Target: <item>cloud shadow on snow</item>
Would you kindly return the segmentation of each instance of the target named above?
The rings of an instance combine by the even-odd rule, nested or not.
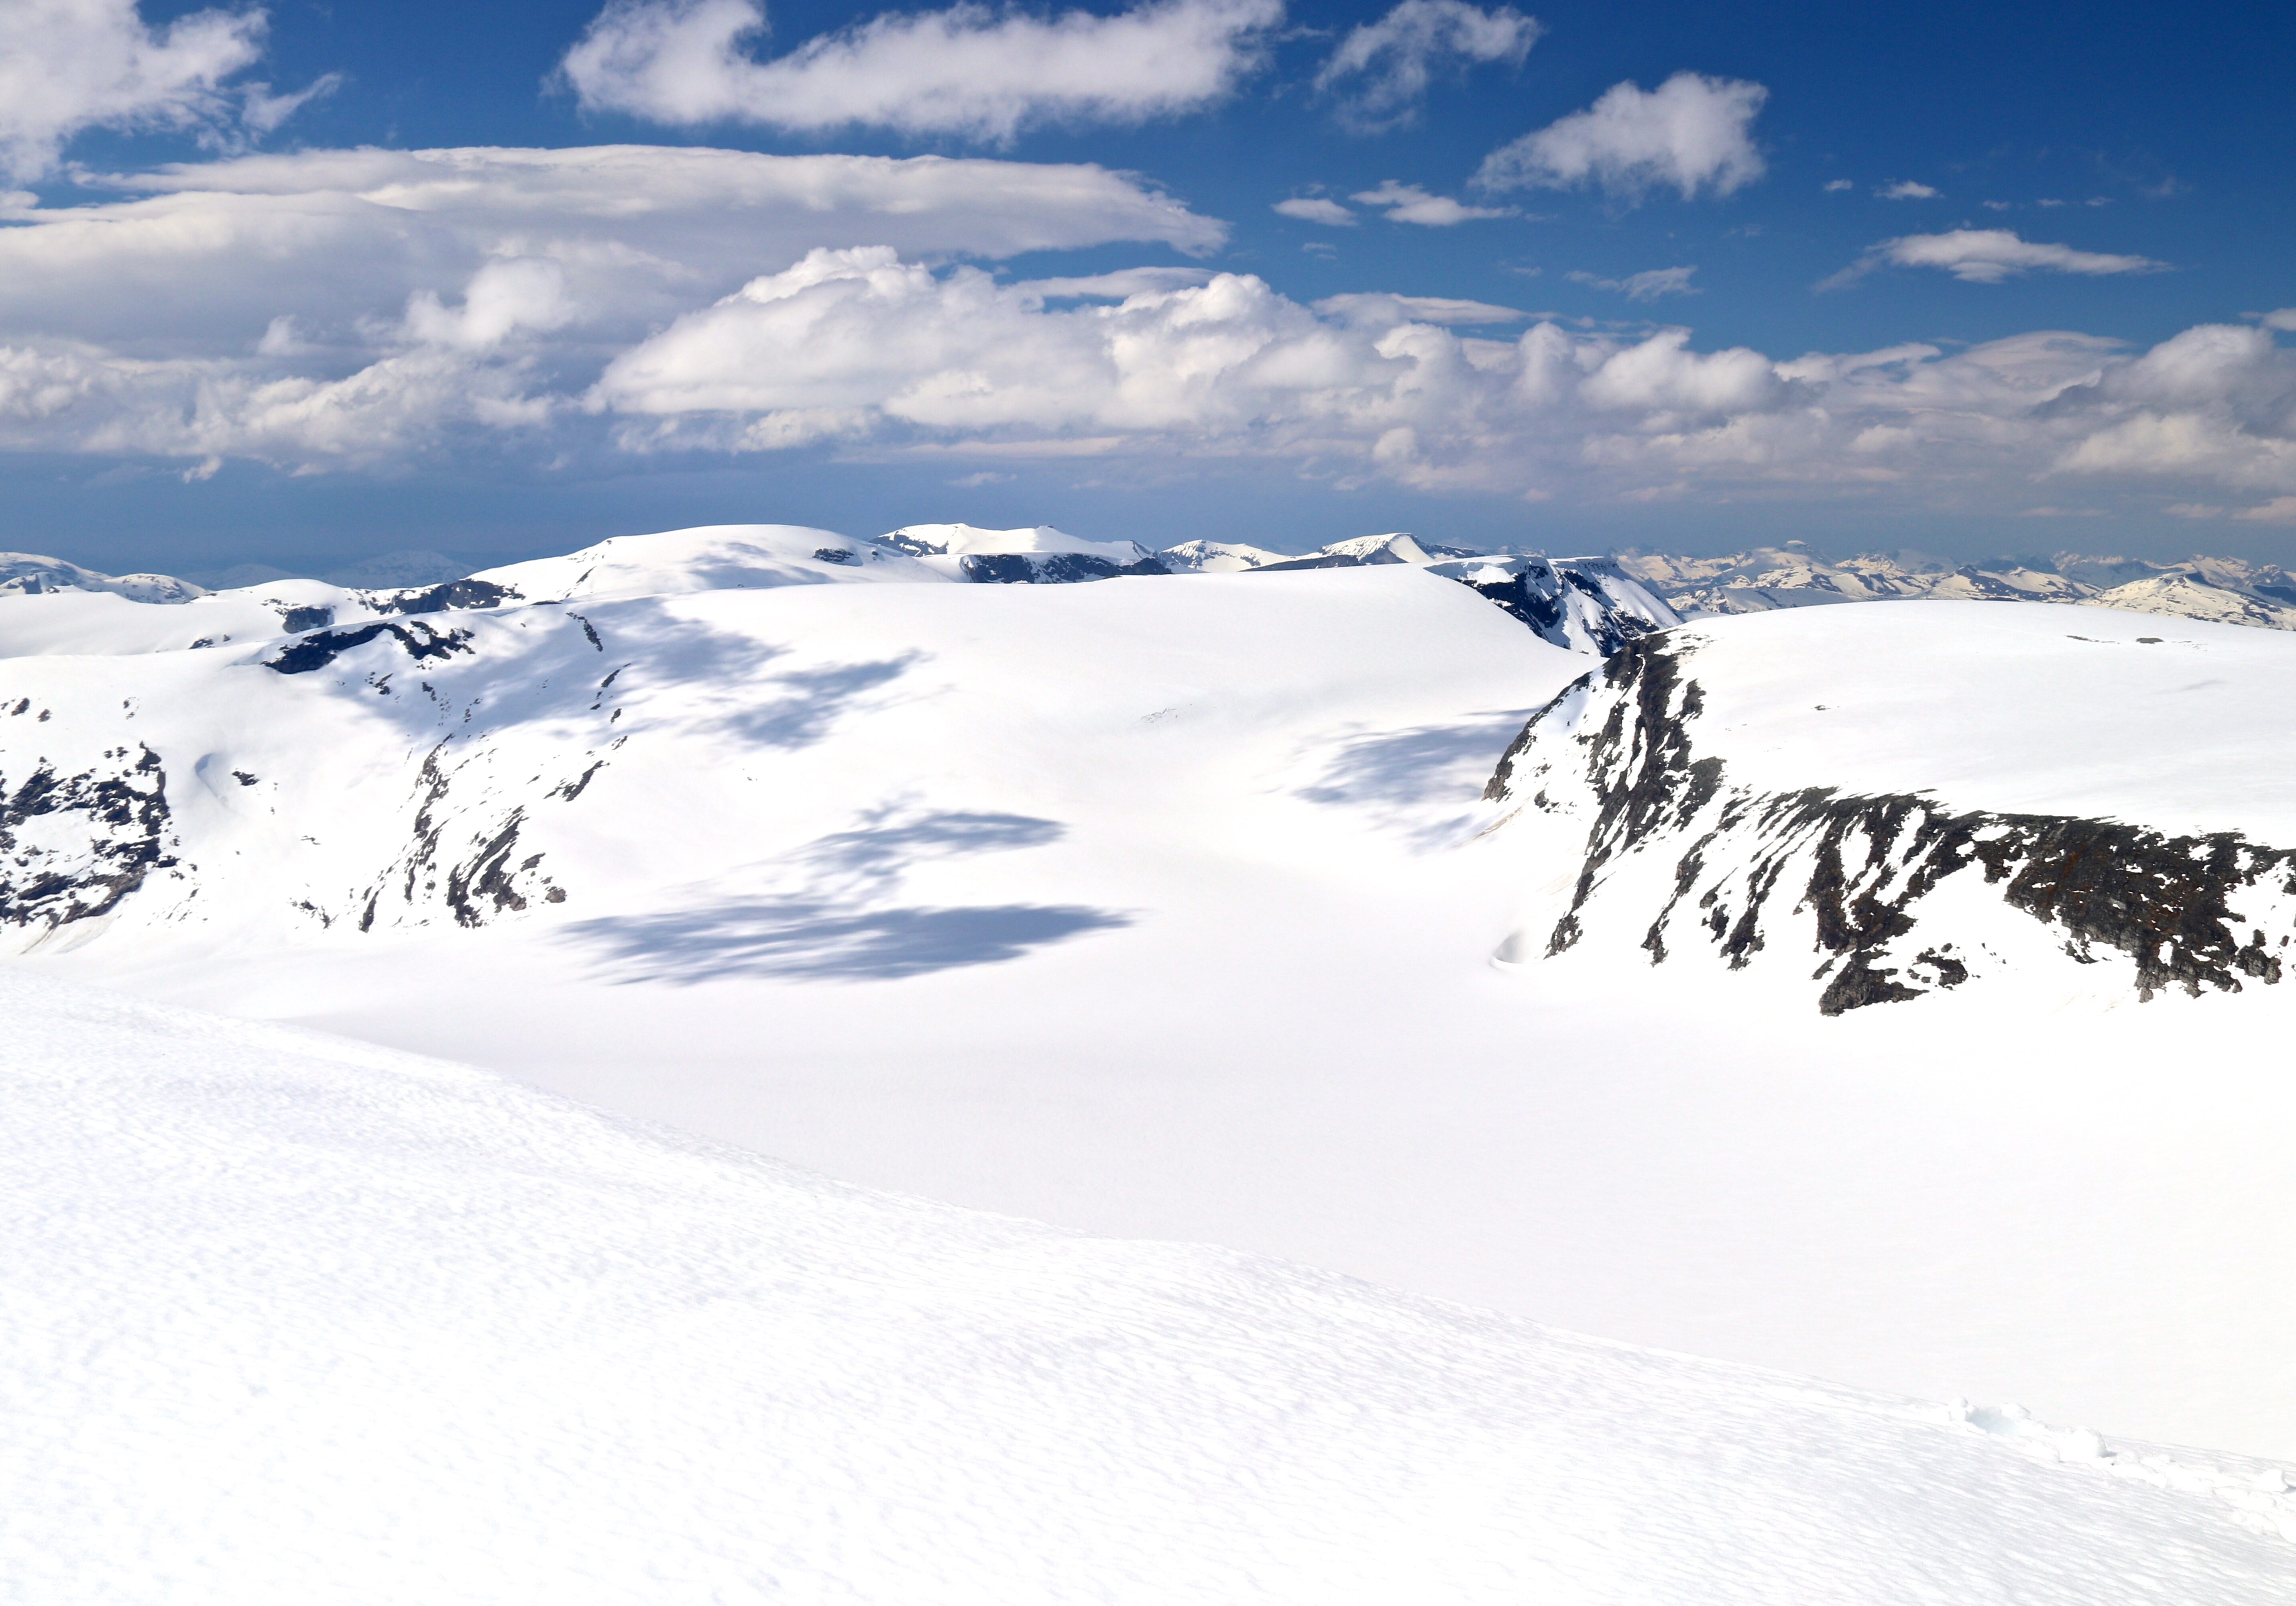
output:
[[[1129,926],[1129,916],[1082,906],[1024,904],[957,908],[898,907],[840,914],[834,905],[791,897],[727,902],[709,909],[580,923],[571,929],[600,945],[619,980],[691,983],[739,977],[807,980],[893,980],[950,968],[1009,961],[1041,946],[1084,933]]]
[[[718,901],[698,908],[570,923],[568,935],[597,950],[613,981],[693,983],[736,977],[809,980],[888,980],[1017,959],[1039,947],[1086,933],[1129,926],[1130,915],[1079,905],[899,906],[890,902],[908,867],[922,860],[1045,845],[1066,835],[1057,821],[1014,814],[956,811],[905,814],[896,804],[866,812],[862,828],[819,837],[783,861],[804,884],[794,891]]]
[[[1464,815],[1480,796],[1499,759],[1529,719],[1527,710],[1477,714],[1463,721],[1358,736],[1340,743],[1316,782],[1295,795],[1320,805],[1363,809],[1384,824],[1404,829],[1423,846],[1450,840],[1458,819],[1452,814],[1437,822],[1425,818],[1427,811],[1447,808]]]

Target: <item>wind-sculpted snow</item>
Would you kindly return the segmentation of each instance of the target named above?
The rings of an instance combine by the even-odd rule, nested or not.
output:
[[[796,1601],[951,1606],[1662,1602],[1671,1606],[2260,1606],[2296,1589],[2296,1507],[2284,1467],[2049,1428],[2013,1407],[1929,1403],[1601,1341],[1226,1248],[1091,1237],[844,1185],[776,1161],[624,1122],[477,1070],[326,1037],[121,1000],[6,974],[0,1133],[0,1575],[23,1601],[157,1606]],[[943,828],[993,836],[1029,828],[983,818]]]
[[[2173,986],[2191,995],[2278,984],[2296,923],[2296,851],[2252,843],[2238,829],[2176,834],[2105,817],[1951,807],[1925,791],[1874,793],[1828,784],[1783,790],[1742,778],[1730,756],[1736,729],[1710,714],[1697,638],[1637,640],[1535,715],[1501,761],[1486,794],[1491,801],[1583,820],[1586,836],[1567,904],[1541,941],[1530,931],[1511,938],[1505,957],[1557,956],[1580,944],[1598,908],[1614,944],[1628,922],[1646,922],[1637,943],[1653,966],[1702,946],[1733,970],[1814,963],[1819,1010],[1828,1015],[2014,975],[2024,986],[2049,962],[1997,918],[2004,909],[2037,924],[2059,958],[2117,978],[2144,1001]]]

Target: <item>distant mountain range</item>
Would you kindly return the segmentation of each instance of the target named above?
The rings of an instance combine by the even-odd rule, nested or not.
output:
[[[1558,647],[1607,653],[1642,634],[1690,618],[1856,602],[1897,600],[2015,600],[2079,605],[2277,630],[2296,630],[2296,578],[2281,565],[2200,555],[2175,563],[2067,552],[1956,563],[1906,551],[1833,558],[1798,540],[1715,557],[1646,551],[1561,557],[1516,551],[1489,553],[1396,531],[1352,539],[1296,556],[1243,544],[1193,539],[1153,551],[1136,542],[1086,540],[1047,525],[996,531],[956,523],[908,525],[870,539],[830,537],[808,557],[777,551],[755,577],[721,581],[750,587],[832,577],[823,564],[869,566],[873,578],[1001,584],[1068,584],[1130,577],[1292,572],[1408,564],[1471,586]],[[581,593],[574,572],[556,576],[562,594],[545,597],[531,589],[538,577],[613,548],[612,540],[570,556],[458,575],[451,560],[431,552],[400,552],[313,581],[248,566],[217,577],[242,582],[214,589],[163,574],[109,575],[48,556],[0,552],[0,597],[70,591],[113,594],[135,602],[173,605],[216,598],[257,599],[290,630],[392,614],[491,605],[503,599],[559,600]],[[193,631],[170,646],[209,645],[233,638],[215,631]],[[712,563],[732,574],[750,559],[721,552]]]
[[[2019,600],[2079,604],[2280,630],[2296,629],[2296,579],[2280,565],[2199,555],[2175,564],[2062,552],[2048,556],[2005,557],[1957,564],[1913,553],[1870,554],[1834,560],[1796,540],[1725,556],[1693,557],[1649,551],[1621,554],[1618,564],[1685,615],[1746,614],[1824,604],[1906,599]]]

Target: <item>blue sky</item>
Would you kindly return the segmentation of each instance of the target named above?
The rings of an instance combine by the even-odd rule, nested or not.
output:
[[[1039,523],[1159,544],[1200,535],[1293,548],[1389,527],[1480,544],[1717,549],[1792,536],[1839,549],[2296,553],[2296,284],[2290,283],[2291,17],[2255,7],[1997,7],[1281,5],[1277,0],[1176,0],[1068,13],[775,5],[767,29],[742,31],[745,0],[273,8],[258,12],[70,0],[1,31],[0,139],[18,198],[0,232],[0,541],[110,567],[323,563],[403,546],[509,558],[632,531],[719,520],[795,520],[865,534],[906,522]],[[454,161],[409,153],[474,146],[558,154]]]

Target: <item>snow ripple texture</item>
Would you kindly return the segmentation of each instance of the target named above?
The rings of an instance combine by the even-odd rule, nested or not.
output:
[[[470,1069],[283,1030],[93,995],[8,973],[0,1000],[11,1025],[0,1351],[0,1573],[7,1599],[188,1606],[828,1601],[889,1602],[1478,1602],[2076,1606],[2253,1606],[2296,1589],[2276,1466],[2201,1467],[2128,1445],[2079,1454],[2008,1421],[1595,1341],[1220,1249],[1101,1240],[845,1187],[771,1162],[638,1128]]]

